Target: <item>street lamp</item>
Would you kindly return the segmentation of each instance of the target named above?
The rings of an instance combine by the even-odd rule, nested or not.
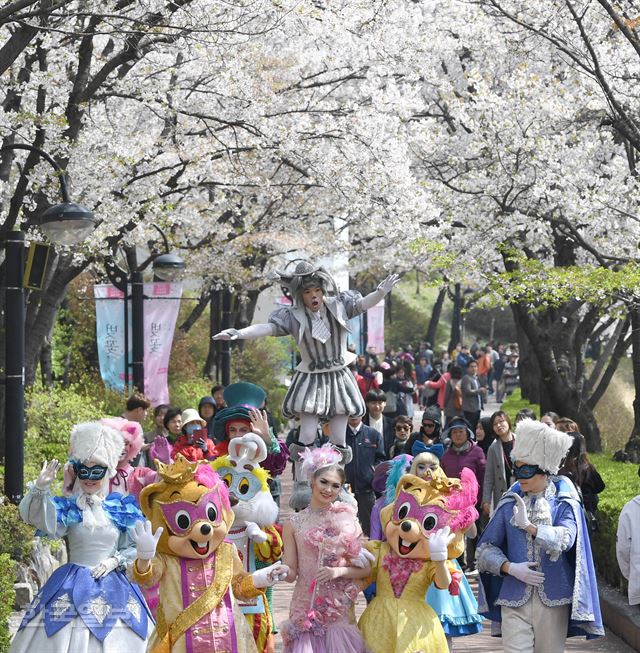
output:
[[[113,255],[105,260],[105,269],[110,282],[124,294],[124,313],[125,387],[128,383],[129,374],[128,333],[128,300],[131,299],[131,308],[132,354],[131,369],[134,387],[143,394],[144,390],[144,289],[143,270],[147,267],[149,259],[133,270],[127,271],[119,267],[115,261],[115,249]],[[179,280],[185,268],[185,262],[178,256],[170,252],[168,241],[163,231],[156,225],[152,224],[162,237],[165,247],[165,253],[154,257],[152,261],[152,269],[155,277],[163,281],[171,282]],[[128,295],[129,284],[131,288],[131,296]]]
[[[5,370],[5,494],[14,504],[20,501],[23,492],[24,442],[25,421],[24,404],[25,303],[24,285],[25,261],[25,232],[14,229],[5,236],[6,257],[5,262],[5,353],[6,357]],[[95,226],[95,219],[91,211],[77,204],[70,202],[64,173],[52,157],[42,150],[33,146],[24,144],[12,144],[0,148],[0,153],[11,150],[26,150],[35,153],[49,162],[55,170],[59,178],[63,203],[48,208],[40,219],[40,228],[54,244],[76,244],[85,239]]]

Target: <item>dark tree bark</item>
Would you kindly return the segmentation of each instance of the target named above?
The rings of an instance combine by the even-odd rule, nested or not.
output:
[[[631,324],[632,364],[635,392],[635,397],[633,402],[634,424],[629,438],[623,450],[615,453],[614,458],[618,460],[640,463],[640,307],[635,305],[630,308]]]
[[[461,316],[462,304],[461,287],[459,283],[456,283],[454,287],[454,291],[452,299],[453,301],[453,309],[451,327],[449,346],[448,348],[449,352],[453,352],[455,348],[461,341]]]
[[[445,298],[447,294],[447,286],[441,288],[433,306],[430,320],[426,335],[426,341],[429,342],[433,347],[435,344],[437,330],[442,312]]]

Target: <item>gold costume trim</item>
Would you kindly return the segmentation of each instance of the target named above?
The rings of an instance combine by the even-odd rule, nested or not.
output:
[[[222,542],[218,548],[216,555],[216,571],[214,583],[195,601],[179,614],[174,623],[167,627],[162,605],[159,605],[157,614],[156,631],[158,642],[149,653],[171,653],[172,646],[181,636],[204,616],[214,610],[222,600],[231,582],[233,574],[233,545]]]

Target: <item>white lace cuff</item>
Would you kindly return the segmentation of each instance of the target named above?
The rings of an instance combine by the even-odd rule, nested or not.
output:
[[[571,539],[571,535],[568,529],[562,526],[538,525],[537,528],[536,540],[545,551],[549,557],[551,561],[556,562],[559,558],[561,553],[567,549]]]
[[[477,548],[476,553],[476,564],[478,571],[490,573],[497,576],[501,575],[501,567],[504,563],[509,561],[500,548],[490,543],[484,543]]]

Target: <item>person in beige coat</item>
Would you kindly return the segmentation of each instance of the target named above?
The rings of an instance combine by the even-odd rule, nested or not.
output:
[[[514,481],[513,476],[513,463],[510,456],[515,440],[509,417],[502,411],[496,411],[490,418],[491,427],[496,435],[496,438],[487,451],[485,473],[482,494],[482,508],[485,515],[489,516],[498,503],[500,499]]]

